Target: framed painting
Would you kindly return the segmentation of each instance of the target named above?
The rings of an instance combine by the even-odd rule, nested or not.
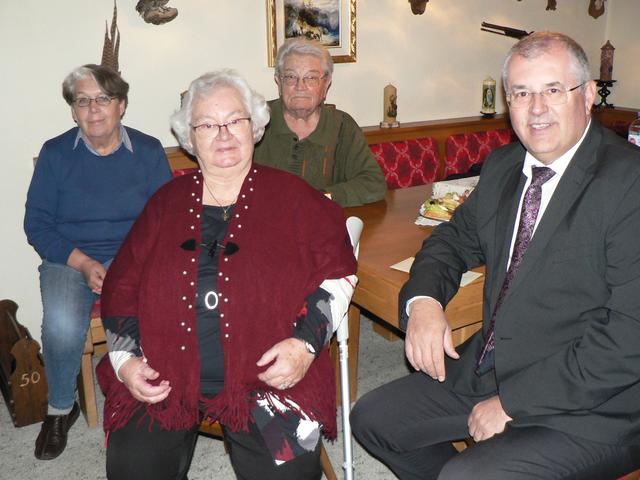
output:
[[[268,65],[274,67],[277,48],[288,38],[302,36],[310,39],[317,40],[327,47],[335,63],[356,62],[356,0],[266,0],[267,11]]]

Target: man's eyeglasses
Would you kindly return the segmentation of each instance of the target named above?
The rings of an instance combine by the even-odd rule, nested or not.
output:
[[[534,92],[526,90],[516,90],[512,91],[507,94],[507,103],[514,108],[519,108],[528,107],[536,94],[540,95],[544,100],[547,105],[559,105],[567,103],[569,93],[583,86],[587,82],[584,82],[572,88],[566,89],[559,87],[550,87],[538,92]]]
[[[197,125],[193,125],[191,127],[197,136],[201,138],[208,139],[216,138],[219,134],[222,128],[226,128],[228,133],[234,136],[237,136],[243,133],[244,127],[251,121],[251,117],[245,117],[232,120],[224,124],[204,123]]]
[[[289,87],[298,85],[298,82],[302,81],[305,86],[309,88],[315,88],[320,84],[320,80],[324,79],[326,76],[326,74],[321,76],[315,75],[306,75],[303,77],[299,77],[295,75],[285,74],[280,77],[284,84]]]
[[[78,97],[72,102],[78,107],[89,107],[89,106],[93,100],[97,105],[102,106],[106,106],[110,104],[114,97],[106,95],[100,95],[94,98],[86,97]]]

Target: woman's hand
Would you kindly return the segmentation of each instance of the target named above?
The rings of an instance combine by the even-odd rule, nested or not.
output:
[[[84,276],[87,284],[92,291],[97,294],[101,294],[101,291],[106,271],[101,263],[90,258],[88,261],[82,263],[80,271]]]
[[[83,274],[87,284],[92,291],[97,294],[101,294],[101,291],[106,271],[102,264],[96,260],[88,256],[78,249],[76,248],[71,253],[67,261],[67,265],[77,270]]]
[[[153,369],[140,357],[132,357],[123,364],[118,371],[118,375],[123,381],[134,398],[142,402],[152,404],[157,403],[163,400],[169,395],[171,388],[168,380],[162,380],[159,385],[154,386],[149,383],[149,380],[154,380],[159,377],[159,373]]]
[[[304,376],[315,358],[313,354],[308,352],[302,340],[295,338],[288,338],[276,344],[261,356],[256,365],[261,367],[273,362],[273,364],[266,370],[258,375],[258,378],[270,386],[281,390],[285,390],[292,387],[298,383]]]

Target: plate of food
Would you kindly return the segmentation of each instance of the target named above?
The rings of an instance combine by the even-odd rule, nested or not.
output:
[[[438,198],[428,198],[420,207],[420,215],[429,219],[441,221],[449,221],[456,208],[464,202],[470,193],[470,190],[465,190],[463,193],[449,192]]]
[[[477,176],[445,181],[434,182],[432,186],[431,196],[423,203],[419,207],[419,213],[415,221],[416,225],[427,226],[433,226],[445,221],[449,221],[456,208],[464,202],[476,186],[479,180]]]

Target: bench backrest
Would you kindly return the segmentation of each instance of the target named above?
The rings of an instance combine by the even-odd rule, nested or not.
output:
[[[385,142],[370,145],[371,150],[383,172],[389,189],[405,188],[432,182],[437,179],[440,161],[439,160],[437,140],[429,137],[405,140]]]
[[[445,141],[444,177],[454,174],[462,174],[468,172],[472,165],[482,163],[492,150],[516,140],[515,132],[509,128],[485,131],[456,134],[449,136]]]

